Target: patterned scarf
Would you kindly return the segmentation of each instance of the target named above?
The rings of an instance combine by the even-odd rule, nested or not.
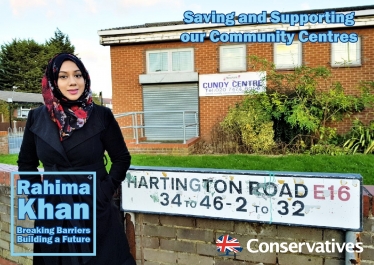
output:
[[[62,141],[68,138],[76,130],[82,128],[89,118],[93,108],[92,97],[92,93],[90,87],[90,78],[88,72],[79,58],[72,54],[64,53],[56,54],[49,62],[42,80],[42,94],[47,108],[51,118],[56,124],[59,130],[60,136],[60,140]],[[58,76],[62,63],[67,60],[69,60],[75,63],[81,72],[85,82],[85,87],[81,96],[76,100],[72,101],[68,99],[62,94],[57,85]]]

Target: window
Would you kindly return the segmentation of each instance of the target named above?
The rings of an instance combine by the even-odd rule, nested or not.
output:
[[[274,62],[276,69],[292,69],[296,67],[298,67],[302,65],[302,46],[300,42],[298,41],[294,41],[291,45],[287,45],[282,43],[275,43],[274,46]]]
[[[27,118],[28,116],[28,114],[31,109],[29,108],[19,107],[17,110],[17,117],[20,118]]]
[[[171,50],[165,50],[151,51],[147,51],[146,55],[147,57],[147,73],[156,73],[179,72],[192,72],[194,68],[193,49],[175,49]]]
[[[356,43],[349,43],[351,42],[344,43],[340,42],[331,44],[331,66],[336,67],[358,66],[362,65],[361,64],[361,48],[360,37]]]
[[[220,46],[220,72],[233,71],[246,71],[246,46],[244,45],[227,45],[225,46]]]

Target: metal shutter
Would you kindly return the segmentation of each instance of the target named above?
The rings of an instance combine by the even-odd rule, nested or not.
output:
[[[198,89],[197,84],[169,84],[167,85],[143,85],[143,92],[144,124],[147,126],[183,126],[183,113],[158,113],[154,111],[198,111]],[[156,128],[145,128],[145,135],[149,141],[168,141],[183,140],[183,128],[164,128],[158,127]],[[186,127],[186,140],[196,136],[196,126]],[[195,114],[189,113],[185,113],[185,124],[190,124],[195,123]],[[153,111],[155,113],[149,113]]]

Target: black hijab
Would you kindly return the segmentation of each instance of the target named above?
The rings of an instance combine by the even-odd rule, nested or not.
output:
[[[61,53],[54,56],[49,62],[42,80],[42,94],[47,108],[51,118],[56,124],[59,130],[60,136],[60,140],[62,141],[68,138],[76,130],[82,128],[89,118],[93,108],[92,98],[92,94],[90,86],[90,77],[81,60],[72,54],[66,53]],[[68,60],[74,62],[80,70],[85,81],[85,87],[81,96],[76,100],[69,100],[62,94],[57,85],[59,72],[62,64]]]

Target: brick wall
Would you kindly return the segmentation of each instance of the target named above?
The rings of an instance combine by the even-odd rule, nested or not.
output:
[[[338,230],[253,223],[248,222],[185,217],[167,215],[135,214],[132,220],[126,214],[126,229],[133,255],[135,256],[138,265],[184,264],[225,265],[243,264],[250,265],[258,264],[267,265],[344,265],[344,254],[335,253],[323,254],[315,252],[291,253],[249,253],[246,248],[247,241],[251,239],[259,239],[259,242],[316,242],[333,241],[341,243],[345,241],[345,231]],[[32,265],[32,257],[16,257],[10,255],[10,200],[9,171],[0,171],[0,265]],[[360,234],[360,239],[363,243],[364,249],[360,256],[360,265],[374,265],[374,204],[373,195],[374,187],[371,187],[370,192],[364,193],[363,202],[363,230]],[[215,245],[216,239],[225,233],[238,239],[244,250],[235,257],[229,257],[219,256]],[[16,247],[15,252],[21,252],[31,251],[32,245],[22,245]],[[19,225],[32,227],[32,222],[15,220],[15,225]],[[135,232],[131,227],[131,221],[135,223]],[[256,245],[251,245],[256,249]]]
[[[11,203],[10,198],[10,186],[0,186],[0,226],[1,230],[0,235],[0,265],[32,265],[32,257],[24,256],[11,256],[10,247],[10,232],[11,224],[10,213],[11,213],[10,208]],[[32,253],[33,245],[34,244],[28,243],[24,244],[15,244],[14,248],[14,252],[26,252]],[[33,221],[27,220],[17,220],[17,218],[14,218],[14,225],[17,226],[30,227],[34,227]],[[13,204],[16,205],[16,199]]]
[[[256,264],[269,265],[345,265],[345,254],[336,252],[326,254],[316,253],[308,253],[306,249],[301,253],[250,253],[246,248],[247,241],[251,239],[257,239],[261,242],[311,242],[322,242],[334,240],[342,244],[345,240],[345,232],[340,230],[312,228],[278,225],[262,224],[246,222],[171,216],[164,215],[136,214],[135,219],[136,249],[137,264],[147,265],[176,264],[203,264],[228,265],[243,264],[252,265]],[[372,202],[372,197],[367,196],[365,206],[367,210],[364,219],[364,231],[360,234],[364,249],[360,257],[361,263],[353,263],[351,264],[374,265],[374,222]],[[235,257],[225,257],[218,254],[215,243],[217,238],[224,234],[228,234],[238,239],[244,250]],[[256,244],[251,247],[256,248]]]
[[[146,51],[152,49],[183,48],[194,48],[195,64],[195,71],[199,74],[210,74],[219,73],[219,48],[220,44],[213,43],[208,40],[202,43],[182,43],[178,41],[172,42],[149,43],[145,44],[132,44],[111,46],[111,59],[113,94],[113,112],[118,113],[143,110],[142,89],[139,83],[139,74],[146,74]],[[355,32],[361,37],[362,51],[362,66],[358,67],[340,68],[331,68],[330,63],[331,59],[330,55],[331,43],[312,43],[308,42],[303,45],[303,64],[311,67],[318,66],[326,66],[331,69],[335,81],[340,81],[348,93],[352,94],[357,93],[357,85],[360,80],[374,80],[374,51],[372,48],[374,44],[374,36],[372,28],[356,28],[353,30],[345,27],[344,30],[334,30],[334,32]],[[241,100],[242,96],[218,96],[216,97],[199,97],[199,104],[200,126],[200,135],[208,141],[213,125],[217,122],[222,120],[226,114],[229,107]],[[247,51],[248,55],[256,55],[271,61],[273,60],[273,44],[252,43],[247,45]],[[339,124],[339,132],[347,131],[352,123],[348,120]],[[373,119],[372,112],[368,112],[359,116],[365,121]],[[131,133],[127,133],[124,137],[132,137]],[[248,66],[249,71],[251,71],[249,64]],[[127,123],[122,122],[121,126]]]
[[[128,140],[126,141],[127,147],[129,150],[131,154],[138,154],[136,153],[145,154],[160,154],[183,155],[187,155],[193,152],[194,145],[199,139],[198,137],[194,137],[194,138],[187,140],[185,144],[181,143],[154,143],[156,144],[148,143],[141,143],[137,144],[132,140]]]
[[[14,166],[1,164],[0,177],[0,265],[32,265],[32,257],[26,256],[10,256],[10,245],[11,221],[10,217],[11,213],[11,201],[10,176],[10,172],[17,171],[18,167]],[[13,247],[15,252],[28,252],[32,253],[33,244],[17,244]],[[17,218],[14,218],[14,224],[15,226],[19,225],[25,227],[34,227],[34,222],[29,220],[17,220]],[[15,199],[14,203],[15,207],[17,205],[17,201]],[[14,180],[16,184],[17,175],[16,175]],[[16,210],[13,211],[16,213]]]
[[[7,154],[9,153],[8,142],[8,132],[6,131],[0,131],[0,154]]]

